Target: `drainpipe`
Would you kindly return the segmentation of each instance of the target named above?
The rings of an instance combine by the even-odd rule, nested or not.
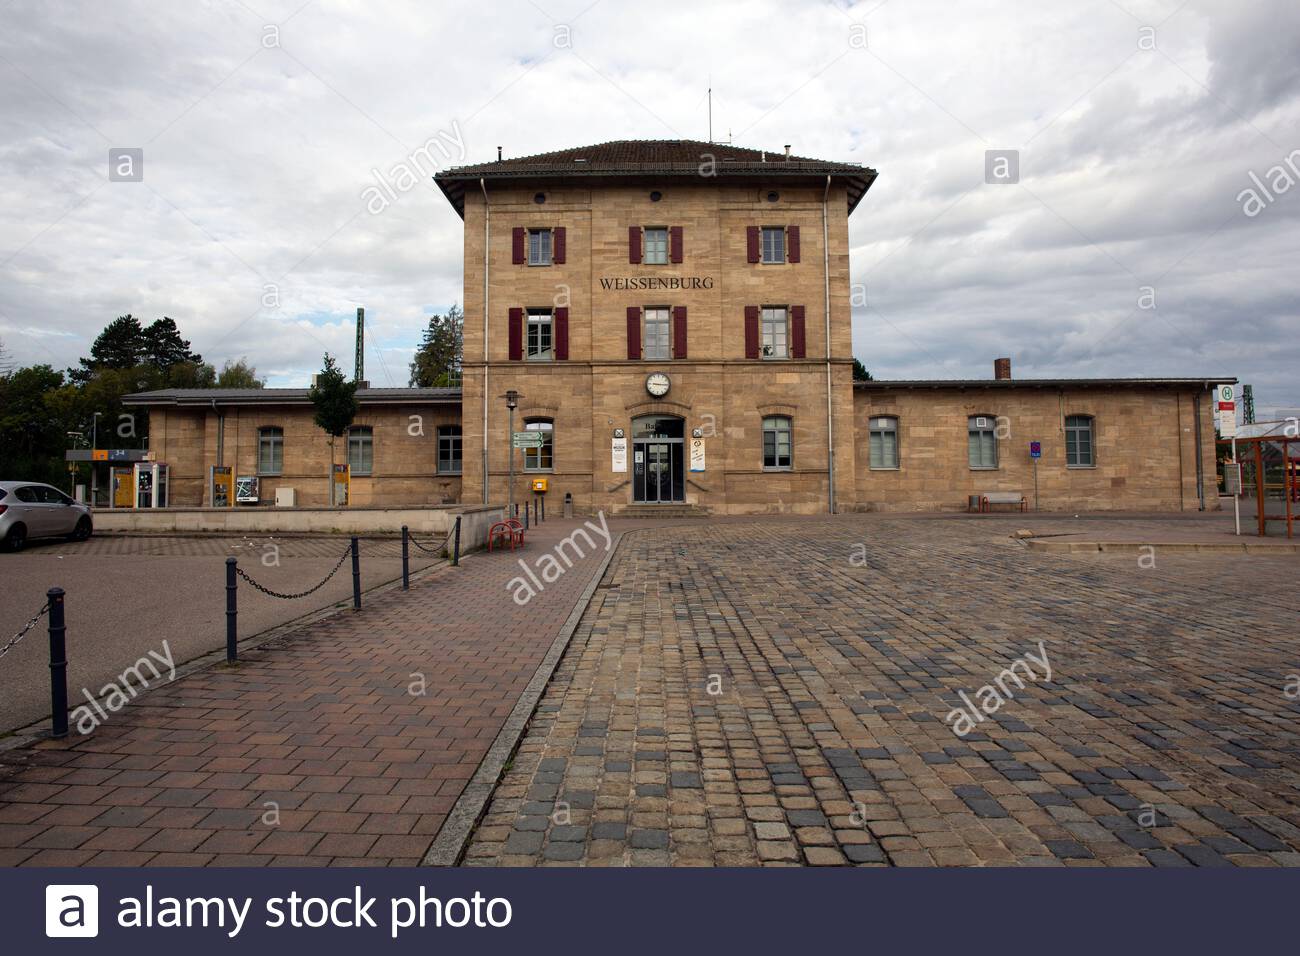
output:
[[[480,186],[484,200],[484,242],[483,265],[483,358],[484,362],[482,387],[483,409],[482,487],[482,503],[488,506],[489,484],[488,398],[488,367],[489,353],[488,342],[489,320],[489,207],[484,178],[480,177]]]
[[[823,248],[824,270],[826,366],[826,397],[828,440],[828,510],[831,515],[836,513],[834,451],[835,451],[832,397],[832,377],[829,260],[828,198],[832,177],[828,174],[823,199]]]
[[[1195,443],[1197,493],[1200,512],[1205,510],[1202,433],[1201,418],[1201,391],[1194,392]]]
[[[219,466],[223,464],[224,432],[224,415],[220,410],[215,399],[211,399],[211,406],[217,418],[216,433],[216,451],[215,464]],[[215,508],[215,486],[210,470],[209,485],[210,506]]]

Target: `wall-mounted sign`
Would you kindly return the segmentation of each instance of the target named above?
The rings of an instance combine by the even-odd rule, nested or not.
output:
[[[623,437],[615,437],[612,441],[612,471],[616,473],[623,473],[627,471],[627,440]]]
[[[1040,459],[1042,454],[1041,442],[1037,441],[1031,441],[1029,444],[1029,454],[1032,459]]]
[[[706,459],[705,454],[705,440],[702,438],[693,438],[690,441],[690,466],[689,470],[692,472],[704,472]]]
[[[599,277],[602,289],[609,291],[648,290],[658,289],[668,290],[713,289],[715,280],[710,276],[630,276],[626,277]]]
[[[528,449],[541,448],[545,443],[545,432],[536,431],[518,431],[513,433],[512,438],[512,444],[515,449],[524,448]]]
[[[235,486],[235,498],[237,502],[257,504],[259,500],[259,480],[257,476],[237,476]]]

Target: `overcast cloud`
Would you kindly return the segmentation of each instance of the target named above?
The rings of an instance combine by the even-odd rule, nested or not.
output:
[[[171,316],[209,362],[246,356],[275,385],[304,385],[326,348],[350,363],[356,306],[367,307],[367,374],[373,385],[401,385],[424,319],[461,298],[462,222],[427,178],[373,215],[362,196],[369,185],[437,136],[457,163],[523,154],[619,138],[707,138],[705,89],[713,83],[714,137],[741,145],[872,165],[881,176],[851,219],[853,281],[867,290],[854,311],[854,352],[878,378],[990,377],[993,357],[1012,355],[1016,376],[1234,375],[1254,384],[1259,413],[1300,405],[1299,288],[1300,186],[1273,195],[1250,217],[1238,195],[1300,148],[1300,5],[1293,0],[1044,0],[1038,3],[869,0],[860,3],[573,0],[458,3],[220,0],[163,3],[0,1],[0,335],[14,362],[71,366],[115,315]],[[986,185],[985,150],[1020,149],[1020,185]],[[142,147],[144,183],[109,182],[111,147]],[[1140,308],[1143,286],[1154,290],[1155,309]]]

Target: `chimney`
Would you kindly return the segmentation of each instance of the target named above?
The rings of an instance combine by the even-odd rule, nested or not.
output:
[[[791,144],[785,144],[784,149],[785,159],[789,160],[791,153]]]
[[[1011,371],[1011,360],[1009,357],[995,358],[994,365],[994,374],[995,380],[1009,380],[1012,378]]]
[[[502,146],[498,145],[498,162],[502,161]]]

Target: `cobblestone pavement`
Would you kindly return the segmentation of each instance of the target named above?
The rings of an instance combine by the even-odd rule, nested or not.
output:
[[[529,534],[527,549],[517,554],[473,555],[461,565],[413,583],[411,591],[377,594],[360,612],[335,615],[244,655],[238,668],[213,667],[153,689],[108,718],[93,734],[0,753],[0,865],[416,865],[606,555],[599,546],[579,557],[566,548],[572,567],[523,608],[513,603],[505,583],[520,572],[516,559],[535,560],[577,524],[554,519]]]
[[[1031,553],[1008,537],[1016,522],[847,515],[843,518],[726,523],[628,535],[604,578],[464,856],[468,865],[807,865],[1300,866],[1300,705],[1284,691],[1298,679],[1296,556],[1160,554],[1149,557]],[[962,738],[950,726],[949,713],[992,681],[1041,642],[1052,672],[1002,679],[1009,699]]]

